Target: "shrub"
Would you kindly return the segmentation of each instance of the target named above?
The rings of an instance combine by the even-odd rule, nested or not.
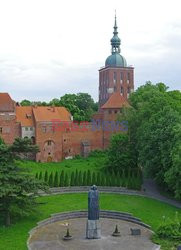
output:
[[[91,173],[89,169],[87,172],[87,185],[90,186],[92,182]]]
[[[83,182],[82,177],[82,173],[83,172],[79,171],[78,180],[78,185],[81,186],[82,186]]]
[[[51,171],[51,174],[50,174],[48,183],[50,187],[53,187],[53,173]]]
[[[70,186],[75,186],[75,176],[74,172],[71,173]]]
[[[93,172],[92,177],[92,183],[90,184],[95,185],[97,184],[97,180],[95,172]]]
[[[171,239],[177,239],[181,240],[181,222],[178,218],[178,213],[176,212],[174,220],[167,219],[164,217],[163,216],[163,220],[161,224],[157,230],[156,233],[160,238]]]
[[[101,150],[93,150],[95,151],[91,151],[89,155],[90,156],[94,157],[98,157],[105,156],[105,152]]]
[[[64,186],[69,186],[69,178],[67,172],[65,176],[65,181]]]
[[[58,172],[56,171],[54,179],[54,187],[58,187],[59,185],[58,176]]]
[[[65,182],[64,184],[65,181],[64,176],[64,171],[62,171],[60,175],[60,187],[64,187]]]
[[[97,173],[97,180],[96,185],[101,186],[101,178],[100,173]]]
[[[42,180],[42,172],[40,172],[39,175],[39,180]]]
[[[46,170],[44,177],[44,182],[47,183],[48,181],[48,172]]]
[[[77,169],[76,168],[75,177],[75,181],[74,185],[77,186],[79,186],[79,174]]]
[[[87,173],[88,172],[84,171],[83,176],[83,180],[82,184],[83,186],[87,186]]]

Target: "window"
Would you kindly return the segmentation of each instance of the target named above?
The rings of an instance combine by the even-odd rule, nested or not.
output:
[[[130,88],[128,87],[127,92],[129,95],[130,91]]]
[[[131,82],[130,81],[130,73],[128,71],[127,78],[127,83]]]
[[[109,110],[109,114],[113,113],[111,112],[113,111]]]
[[[114,113],[117,114],[117,110],[115,110]]]
[[[46,127],[44,125],[42,128],[43,133],[46,133]]]
[[[124,95],[124,89],[121,85],[121,94]]]
[[[113,76],[113,80],[115,84],[116,83],[117,77],[116,72],[114,72]]]
[[[25,127],[25,131],[28,131],[28,127]]]
[[[1,128],[0,126],[0,134],[2,134],[3,130],[2,126]]]
[[[30,131],[33,131],[33,127],[30,127]]]
[[[120,72],[120,81],[122,84],[123,80],[123,72]]]
[[[51,145],[51,140],[48,140],[48,143],[46,144]]]

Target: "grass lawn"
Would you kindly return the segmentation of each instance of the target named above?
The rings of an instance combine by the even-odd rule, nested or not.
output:
[[[46,218],[50,217],[50,214],[59,212],[76,210],[83,209],[87,209],[87,194],[67,194],[51,196],[40,197],[38,198],[39,202],[44,203],[38,206],[38,211],[36,215],[32,215],[26,218],[20,220],[10,227],[6,228],[1,225],[0,228],[0,249],[5,250],[23,250],[27,249],[26,244],[27,239],[29,230],[36,226],[36,222],[40,221]],[[154,231],[158,227],[163,215],[173,219],[177,210],[181,219],[181,211],[174,207],[158,201],[148,198],[136,196],[123,195],[113,194],[100,194],[100,203],[101,209],[122,211],[131,213],[135,216],[141,218],[143,222],[144,222],[150,225]],[[172,247],[174,242],[166,241],[158,241],[165,245],[162,249],[167,250],[176,249]]]
[[[34,174],[35,175],[38,171],[38,173],[42,171],[43,174],[46,170],[49,173],[58,171],[59,172],[63,170],[69,174],[73,171],[77,171],[76,170],[84,172],[83,171],[91,170],[91,172],[99,172],[104,165],[105,159],[105,157],[103,153],[102,155],[96,156],[90,156],[87,158],[73,159],[65,160],[61,162],[55,163],[54,162],[50,163],[40,163],[32,161],[17,161],[17,165]]]

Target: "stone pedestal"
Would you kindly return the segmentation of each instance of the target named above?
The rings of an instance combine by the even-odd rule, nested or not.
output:
[[[89,220],[87,221],[86,232],[86,238],[89,239],[97,239],[101,238],[101,229],[99,220]]]

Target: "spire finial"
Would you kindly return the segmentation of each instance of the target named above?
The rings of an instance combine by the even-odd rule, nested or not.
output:
[[[116,9],[115,10],[115,21],[114,28],[117,28],[117,22]]]
[[[120,53],[120,44],[121,42],[118,36],[118,30],[117,32],[118,26],[117,28],[117,23],[116,8],[115,11],[115,19],[114,28],[113,35],[114,35],[112,39],[111,40],[112,49],[112,53]]]

